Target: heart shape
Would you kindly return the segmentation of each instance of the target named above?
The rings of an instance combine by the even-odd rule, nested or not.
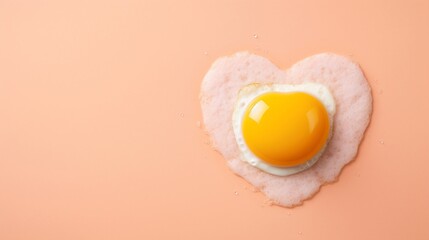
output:
[[[344,166],[355,158],[365,131],[369,123],[372,111],[372,100],[371,89],[361,70],[357,64],[345,57],[329,53],[318,54],[307,58],[297,63],[285,71],[279,69],[266,58],[245,52],[241,52],[229,57],[220,58],[215,62],[205,76],[202,83],[200,97],[205,128],[210,136],[213,147],[223,155],[232,171],[246,180],[261,191],[276,204],[287,207],[299,206],[305,200],[310,198],[325,184],[336,180]],[[240,152],[234,137],[231,118],[240,89],[247,85],[254,83],[266,84],[270,83],[283,84],[300,84],[309,82],[321,83],[328,87],[335,98],[337,111],[334,120],[333,135],[324,153],[314,166],[300,173],[284,177],[275,176],[261,171],[240,160]]]

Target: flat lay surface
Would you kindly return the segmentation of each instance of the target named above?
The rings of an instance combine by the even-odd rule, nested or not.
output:
[[[0,240],[85,239],[391,239],[428,239],[429,163],[428,125],[429,55],[429,2],[421,0],[403,1],[362,1],[346,2],[337,0],[319,1],[312,0],[296,1],[158,1],[108,0],[104,1],[0,0]],[[230,170],[224,158],[210,146],[209,138],[204,132],[199,96],[202,79],[215,59],[244,50],[265,57],[281,69],[287,69],[295,63],[314,54],[330,52],[349,57],[360,65],[372,89],[373,101],[373,114],[356,159],[343,169],[337,182],[324,186],[314,197],[295,208],[273,207],[264,195]]]

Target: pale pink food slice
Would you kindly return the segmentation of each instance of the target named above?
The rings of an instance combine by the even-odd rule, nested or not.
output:
[[[304,59],[285,71],[279,69],[266,58],[248,53],[242,52],[229,57],[220,58],[215,62],[205,76],[202,83],[200,97],[205,128],[210,136],[214,148],[221,153],[234,173],[242,177],[264,193],[269,198],[279,205],[289,207],[300,205],[305,200],[313,196],[320,188],[324,184],[335,181],[344,166],[355,158],[360,143],[370,120],[372,109],[372,100],[371,89],[364,75],[358,65],[345,57],[329,53],[318,54]],[[240,160],[240,153],[234,135],[232,125],[232,113],[240,88],[252,83],[263,83],[298,84],[305,82],[312,82],[321,83],[328,87],[335,98],[336,106],[333,135],[324,153],[314,166],[300,173],[284,177],[275,176],[261,171]]]

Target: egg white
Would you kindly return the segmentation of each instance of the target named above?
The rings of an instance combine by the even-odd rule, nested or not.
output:
[[[303,171],[314,165],[323,153],[332,135],[334,115],[335,115],[335,101],[329,90],[325,85],[317,83],[306,83],[302,84],[293,85],[285,84],[252,84],[245,87],[240,90],[236,104],[234,108],[232,119],[233,129],[238,147],[241,153],[240,158],[244,161],[257,168],[268,173],[279,176],[286,176]],[[309,94],[317,98],[324,106],[328,113],[330,128],[328,139],[322,149],[308,161],[299,165],[291,167],[280,167],[271,165],[265,162],[254,154],[247,146],[243,136],[242,128],[243,116],[249,105],[256,97],[269,92],[287,93],[296,92],[301,92]]]

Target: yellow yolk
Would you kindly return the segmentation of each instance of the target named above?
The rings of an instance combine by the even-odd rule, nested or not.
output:
[[[267,93],[259,96],[252,101],[247,108],[243,117],[242,128],[243,137],[249,149],[258,157],[265,162],[272,165],[280,167],[291,167],[305,163],[317,154],[326,145],[330,130],[330,126],[328,114],[323,104],[317,99],[309,94],[301,92],[295,92],[291,93]]]

